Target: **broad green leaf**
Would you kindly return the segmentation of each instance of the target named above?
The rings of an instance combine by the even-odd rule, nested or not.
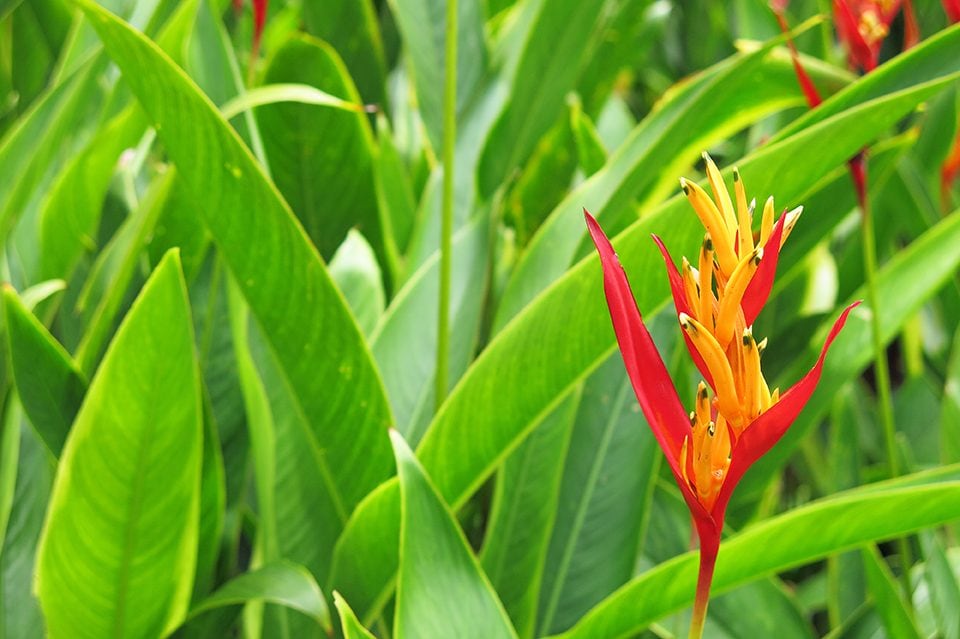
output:
[[[96,245],[96,233],[104,200],[120,156],[124,150],[135,145],[145,129],[145,118],[138,105],[131,105],[106,124],[79,154],[75,155],[55,183],[40,213],[41,275],[45,278],[68,278],[79,257],[85,252],[94,252]]]
[[[329,271],[332,278],[344,296],[357,322],[364,334],[369,336],[375,328],[383,313],[386,302],[381,271],[372,248],[358,231],[351,229],[329,263]]]
[[[479,564],[454,516],[428,478],[406,443],[397,431],[391,431],[397,462],[401,496],[400,563],[398,579],[394,634],[397,639],[413,639],[421,637],[446,636],[462,638],[493,639],[499,637],[515,638],[516,634],[502,605]]]
[[[386,256],[382,226],[379,221],[373,181],[373,137],[366,114],[297,103],[275,103],[258,108],[258,119],[266,153],[275,182],[324,258],[330,259],[350,228],[357,228],[377,250],[382,259]],[[269,84],[297,83],[309,85],[350,102],[359,102],[359,96],[337,52],[327,44],[308,36],[302,34],[292,37],[273,57],[264,80]]]
[[[198,533],[197,565],[191,601],[208,594],[215,580],[223,533],[226,496],[223,455],[221,443],[207,389],[203,388],[203,424],[204,428]]]
[[[361,624],[352,610],[347,603],[337,591],[333,593],[335,606],[339,614],[340,622],[345,639],[375,639],[373,635],[365,628]]]
[[[575,266],[527,307],[492,340],[445,402],[418,448],[418,456],[448,503],[459,508],[522,439],[568,392],[614,350],[615,344],[603,295],[598,261],[592,256]],[[788,200],[804,191],[923,100],[951,81],[949,77],[855,107],[756,153],[748,168],[740,168],[746,185],[761,184],[760,192],[774,190]],[[667,302],[668,293],[661,257],[648,236],[656,231],[673,250],[699,245],[703,230],[684,198],[676,197],[617,236],[614,243],[632,283],[639,307],[649,315]],[[352,600],[364,619],[390,582],[394,566],[371,566],[363,582],[381,584],[374,591],[357,592],[335,579],[336,588]],[[361,523],[371,513],[390,513],[392,508],[372,502],[390,497],[391,491],[379,491],[354,514],[346,532],[370,525],[379,526],[381,540],[396,531],[396,523],[382,521]],[[338,544],[338,553],[368,553],[345,534]],[[816,142],[824,138],[836,141],[828,147]]]
[[[861,550],[861,556],[864,563],[868,587],[873,599],[874,606],[882,621],[888,636],[906,639],[919,639],[921,635],[911,619],[904,602],[898,591],[898,585],[893,575],[875,546],[869,545]]]
[[[328,632],[332,632],[329,612],[326,601],[319,587],[311,574],[301,566],[282,560],[269,563],[256,569],[233,578],[208,597],[190,610],[190,618],[216,608],[242,604],[252,601],[262,601],[290,608],[310,617]]]
[[[586,382],[564,466],[557,515],[550,540],[539,603],[538,636],[559,632],[570,627],[590,608],[631,578],[637,558],[638,541],[656,480],[661,452],[641,413],[619,353],[614,353]],[[674,323],[665,317],[668,329],[673,330]]]
[[[382,375],[396,420],[395,427],[412,442],[418,442],[434,414],[434,378],[436,362],[437,322],[426,318],[437,318],[439,293],[439,255],[433,255],[404,285],[397,293],[371,338],[371,348]],[[487,245],[488,228],[478,219],[460,230],[453,240],[451,269],[449,382],[452,387],[466,369],[474,352],[481,319],[484,282],[487,275],[489,252]]]
[[[498,475],[481,557],[482,564],[494,588],[500,597],[520,637],[532,637],[536,626],[537,608],[550,538],[556,518],[560,486],[564,468],[563,462],[570,444],[570,437],[580,398],[579,390],[575,390],[534,430],[528,438],[507,460]]]
[[[93,303],[87,299],[98,291],[101,295],[90,317],[89,323],[76,351],[77,365],[83,373],[88,375],[92,373],[112,330],[128,289],[137,271],[140,256],[147,244],[157,221],[164,209],[164,204],[176,177],[175,170],[170,169],[165,174],[158,176],[150,186],[139,205],[114,236],[109,244],[99,255],[80,300],[79,305],[93,308]]]
[[[24,410],[43,441],[55,457],[59,456],[68,432],[83,399],[87,387],[86,380],[75,363],[66,351],[26,307],[11,288],[5,287],[3,293],[5,320],[13,375]]]
[[[158,266],[120,327],[92,383],[64,447],[38,549],[36,588],[51,637],[158,636],[175,628],[187,613],[194,573],[198,532],[202,434],[199,382],[187,296],[176,253],[169,254]]]
[[[307,31],[315,36],[328,42],[338,51],[365,102],[382,104],[385,98],[384,84],[386,75],[384,53],[373,2],[369,0],[330,0],[322,2],[308,2],[303,4],[301,10]]]
[[[898,536],[952,519],[960,505],[960,482],[950,482],[907,488],[891,488],[862,492],[855,490],[836,497],[819,501],[757,524],[727,540],[721,546],[712,591],[717,594],[760,577],[792,568],[865,543]],[[692,605],[696,580],[697,558],[695,553],[687,553],[643,573],[592,610],[570,631],[561,635],[564,639],[630,637],[665,615]]]
[[[443,93],[444,89],[446,2],[442,0],[388,0],[409,59],[421,116],[431,145],[439,154],[443,133]],[[487,67],[487,55],[483,29],[483,13],[479,0],[461,0],[458,4],[457,32],[456,109],[458,115],[463,114],[471,98],[477,91]]]
[[[565,95],[574,88],[588,49],[584,44],[591,41],[603,14],[604,0],[543,0],[537,3],[538,10],[516,63],[506,104],[488,138],[480,161],[478,182],[481,194],[489,197],[513,169],[525,163],[537,142],[563,112]]]
[[[324,437],[321,445],[332,470],[332,480],[347,511],[390,473],[392,464],[385,430],[391,419],[382,387],[362,337],[318,255],[282,198],[215,107],[169,59],[143,36],[93,4],[84,1],[82,7],[104,41],[108,53],[120,67],[126,81],[154,123],[159,136],[193,196],[208,229],[249,304],[308,423]]]
[[[7,421],[5,428],[17,429],[19,442],[18,459],[15,467],[16,482],[8,524],[0,553],[0,632],[3,636],[27,639],[40,639],[46,636],[43,617],[33,591],[37,545],[43,524],[47,502],[53,481],[56,462],[33,428],[17,416],[16,421]]]

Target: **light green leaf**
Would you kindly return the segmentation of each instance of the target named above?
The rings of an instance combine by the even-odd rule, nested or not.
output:
[[[324,106],[352,112],[363,112],[365,106],[344,100],[308,84],[294,83],[273,83],[267,85],[253,88],[240,95],[236,96],[221,106],[221,112],[224,118],[231,119],[242,113],[257,107],[283,103],[293,103],[317,106]]]
[[[743,583],[813,561],[867,542],[891,538],[953,519],[960,505],[960,482],[950,481],[932,485],[894,488],[878,486],[868,491],[855,490],[829,499],[818,501],[753,526],[722,543],[711,592],[718,594]],[[587,614],[573,629],[561,636],[567,639],[610,639],[631,636],[665,615],[685,608],[693,603],[697,566],[696,553],[687,553],[660,565],[637,577]]]
[[[198,530],[202,433],[198,371],[194,355],[192,325],[185,287],[176,254],[171,252],[157,267],[119,329],[92,383],[63,450],[38,551],[36,588],[51,637],[134,637],[163,635],[179,625],[188,607],[195,568]]]
[[[6,327],[13,375],[24,410],[43,441],[55,457],[59,457],[63,445],[86,391],[86,380],[68,353],[25,306],[11,287],[4,287],[3,294]]]
[[[409,58],[421,116],[431,145],[439,153],[443,133],[442,126],[445,46],[446,0],[388,0]],[[463,113],[472,95],[477,91],[486,70],[487,56],[483,30],[483,13],[479,0],[460,0],[458,7],[456,111],[458,115]]]
[[[102,38],[108,53],[118,64],[129,86],[153,121],[159,136],[190,190],[219,251],[232,272],[262,330],[307,421],[323,438],[321,445],[332,470],[332,480],[347,511],[390,473],[392,464],[386,430],[391,418],[382,387],[363,339],[317,253],[290,210],[247,149],[211,103],[177,67],[147,39],[94,4],[84,1],[81,6]]]
[[[556,518],[565,457],[568,451],[571,433],[580,397],[579,389],[574,391],[535,429],[524,443],[509,457],[498,475],[481,557],[482,564],[521,638],[532,637],[536,628],[537,608],[550,538]]]
[[[920,639],[921,635],[911,619],[904,602],[898,592],[898,585],[893,575],[874,545],[861,549],[861,556],[864,563],[867,582],[869,590],[873,598],[874,606],[883,623],[887,636],[899,639]]]
[[[381,271],[372,248],[362,235],[352,228],[329,262],[329,271],[332,278],[344,296],[358,324],[365,335],[370,335],[383,314],[386,302]]]
[[[340,594],[336,590],[333,594],[335,606],[339,614],[341,625],[345,639],[376,639],[366,628],[364,628],[360,623],[355,614]]]
[[[502,605],[480,566],[455,518],[427,477],[406,443],[397,431],[391,431],[398,469],[401,501],[400,555],[394,635],[398,639],[447,636],[468,639],[516,638],[516,634]]]
[[[603,15],[604,0],[542,0],[536,4],[538,11],[527,33],[527,38],[517,60],[506,104],[488,138],[480,161],[478,182],[481,194],[489,197],[513,169],[525,163],[537,142],[563,112],[565,95],[574,88],[591,40]]]
[[[233,578],[189,611],[191,618],[210,610],[221,607],[242,604],[253,601],[261,601],[279,605],[298,611],[310,617],[324,628],[328,634],[332,632],[330,616],[326,601],[311,573],[297,564],[282,560],[269,563],[256,569]]]

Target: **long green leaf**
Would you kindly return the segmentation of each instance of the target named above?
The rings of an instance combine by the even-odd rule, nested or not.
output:
[[[333,593],[335,606],[338,612],[345,639],[375,639],[373,635],[365,628],[361,624],[352,610],[347,603],[337,591]]]
[[[852,491],[844,495],[814,503],[758,524],[722,543],[713,584],[713,593],[719,593],[755,579],[813,561],[867,542],[890,538],[953,519],[960,505],[960,482],[953,481],[934,485],[871,491],[864,493]],[[561,636],[567,639],[609,639],[631,636],[665,615],[689,606],[693,602],[697,563],[696,553],[687,553],[642,574],[591,611],[572,629]]]
[[[875,607],[882,621],[888,636],[900,639],[920,639],[921,635],[911,619],[904,602],[898,591],[898,585],[893,575],[875,546],[871,545],[861,549],[861,556],[864,563],[867,583],[873,598]]]
[[[290,210],[239,138],[220,116],[216,108],[154,44],[104,10],[85,0],[81,6],[98,31],[110,56],[119,65],[129,86],[153,121],[158,134],[192,194],[217,247],[232,272],[277,359],[306,419],[323,438],[322,444],[340,500],[348,511],[368,492],[390,474],[392,465],[386,428],[391,421],[389,407],[365,343],[317,253]]]
[[[516,634],[502,605],[480,566],[455,518],[427,477],[406,443],[397,431],[391,431],[397,460],[401,496],[400,563],[394,634],[397,639],[416,639],[422,637],[447,636],[468,639],[516,638]]]
[[[63,450],[38,551],[36,588],[51,637],[126,637],[157,636],[174,629],[185,615],[192,588],[198,531],[202,435],[199,378],[194,354],[192,325],[185,287],[176,254],[170,253],[157,268],[123,322],[93,381]]]
[[[13,375],[24,410],[46,445],[55,456],[59,456],[68,432],[86,391],[86,380],[67,352],[23,304],[15,292],[6,286],[2,294]]]

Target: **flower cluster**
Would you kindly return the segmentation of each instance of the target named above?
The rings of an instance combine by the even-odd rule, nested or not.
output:
[[[640,314],[624,272],[611,245],[595,219],[585,210],[587,225],[601,258],[606,298],[624,362],[642,410],[664,454],[691,513],[700,542],[700,568],[691,636],[700,636],[726,509],[733,490],[748,468],[779,440],[810,398],[818,382],[827,351],[855,304],[847,308],[836,321],[814,367],[788,391],[771,390],[761,370],[761,357],[768,340],[756,340],[752,326],[771,292],[781,248],[801,215],[802,207],[789,211],[774,221],[774,199],[765,200],[758,234],[753,233],[755,202],[748,203],[742,177],[734,169],[734,199],[730,195],[719,170],[705,153],[707,175],[713,198],[696,183],[681,179],[681,186],[706,231],[695,265],[684,257],[678,270],[662,241],[653,236],[664,258],[676,313],[691,357],[704,378],[689,413],[684,408]]]

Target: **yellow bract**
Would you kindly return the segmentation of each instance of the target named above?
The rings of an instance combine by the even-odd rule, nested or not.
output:
[[[707,175],[714,198],[694,183],[681,178],[681,186],[707,232],[695,267],[684,257],[681,266],[683,290],[690,313],[679,313],[680,324],[709,371],[715,393],[711,401],[707,387],[702,381],[698,389],[695,410],[690,413],[692,433],[683,443],[680,462],[684,480],[688,482],[703,505],[710,510],[715,502],[728,469],[733,441],[761,414],[770,408],[779,398],[778,389],[771,392],[761,371],[761,355],[766,345],[766,338],[758,343],[746,322],[741,304],[749,284],[760,265],[774,226],[774,204],[772,196],[765,201],[758,237],[752,233],[755,201],[748,202],[742,178],[734,168],[734,199],[730,195],[716,164],[704,153]],[[800,207],[786,214],[780,245],[785,241],[802,211]]]

